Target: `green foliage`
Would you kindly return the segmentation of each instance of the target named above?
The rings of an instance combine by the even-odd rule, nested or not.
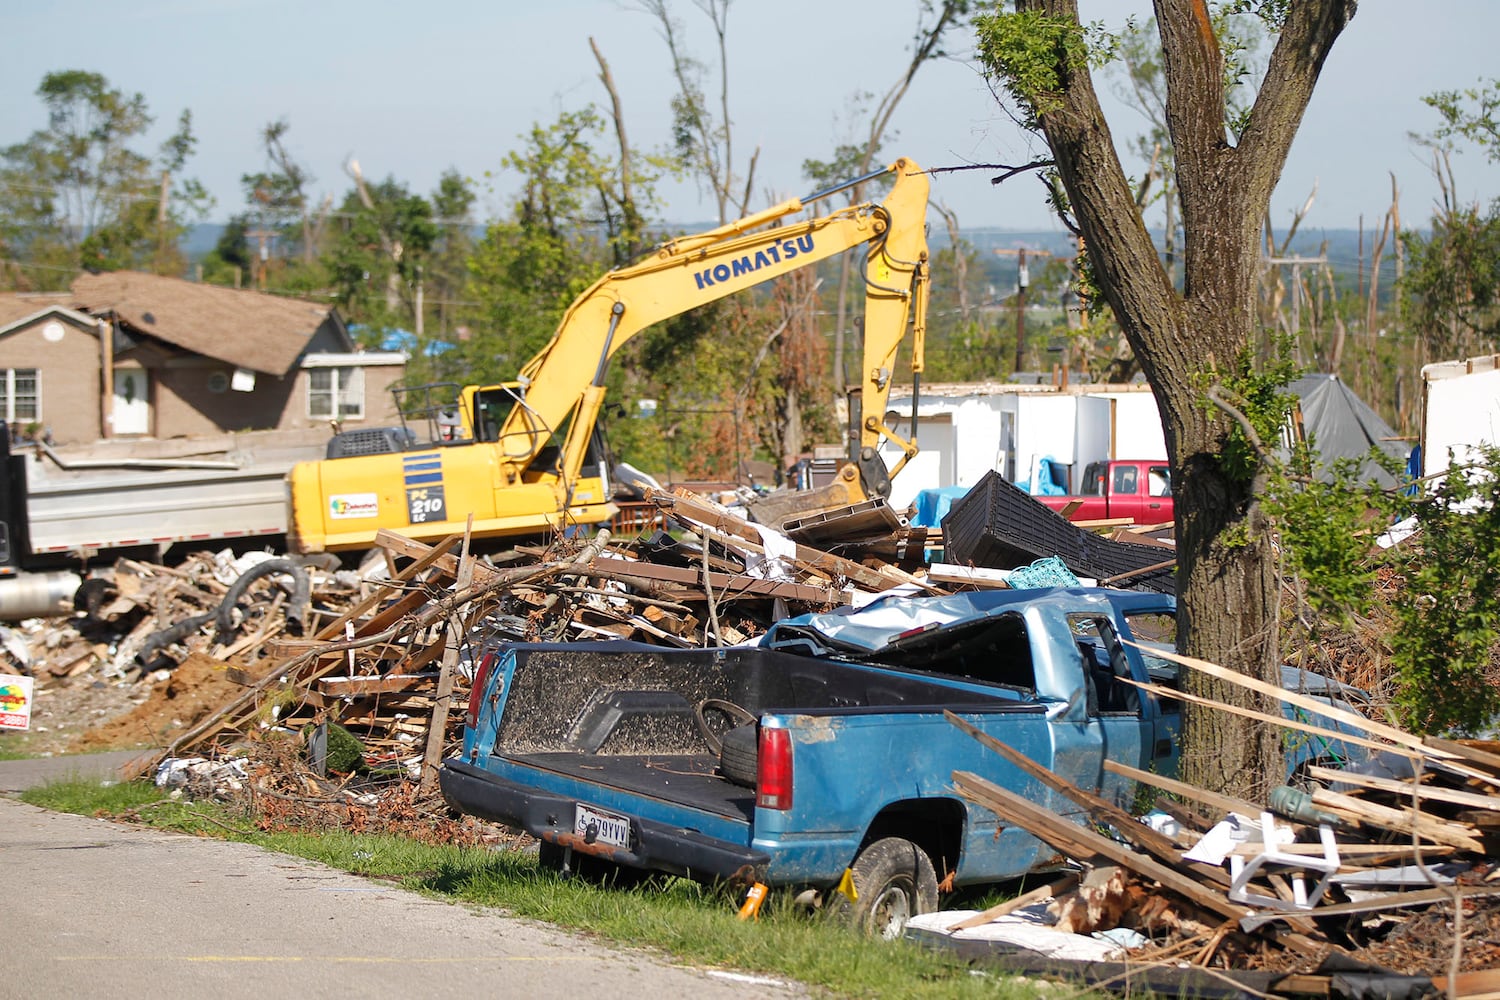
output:
[[[998,12],[975,17],[980,61],[991,75],[998,78],[1006,91],[1023,111],[1023,126],[1036,129],[1039,117],[1057,108],[1066,73],[1088,66],[1089,51],[1083,30],[1070,18],[1052,16],[1038,11]]]
[[[422,266],[440,236],[430,203],[393,178],[367,188],[372,205],[367,208],[358,192],[350,191],[341,208],[342,228],[324,259],[333,281],[335,302],[350,321],[366,326],[376,333],[397,329],[410,329],[414,324],[414,288],[422,276]]]
[[[1428,357],[1462,357],[1493,348],[1500,335],[1500,217],[1500,201],[1483,213],[1476,208],[1453,208],[1432,218],[1430,236],[1413,231],[1400,234],[1408,258],[1400,289],[1408,325],[1426,340]]]
[[[77,70],[47,73],[36,92],[48,111],[48,125],[20,143],[0,149],[0,250],[27,263],[26,280],[36,288],[67,284],[73,268],[149,268],[161,273],[178,273],[183,264],[175,247],[189,217],[200,216],[211,201],[198,183],[179,179],[163,196],[161,170],[175,178],[195,148],[190,115],[185,111],[156,161],[132,148],[153,122],[143,96],[114,89],[101,74]]]
[[[1500,691],[1490,675],[1500,616],[1500,450],[1486,448],[1481,463],[1468,469],[1456,468],[1414,508],[1421,533],[1398,554],[1398,565],[1405,578],[1405,593],[1392,609],[1397,624],[1390,639],[1399,681],[1398,703],[1409,725],[1421,732],[1455,730],[1472,732],[1492,723],[1500,708]]]
[[[1310,480],[1307,476],[1313,466],[1308,442],[1298,444],[1287,467],[1278,468],[1271,478],[1264,505],[1274,523],[1285,565],[1304,582],[1309,603],[1317,610],[1347,627],[1355,616],[1367,617],[1376,594],[1380,563],[1370,557],[1372,536],[1401,515],[1406,505],[1402,494],[1385,491],[1359,476],[1361,460],[1345,459],[1334,462],[1326,480]],[[1368,456],[1387,463],[1390,457],[1377,448]]]
[[[465,366],[469,381],[501,381],[514,378],[524,363],[548,342],[571,301],[610,267],[610,255],[595,223],[600,187],[609,185],[616,165],[594,148],[592,139],[602,131],[602,123],[592,108],[579,112],[563,112],[551,126],[536,125],[526,137],[524,147],[508,155],[503,165],[520,176],[521,190],[508,217],[491,225],[469,259],[466,298],[475,303],[466,318],[475,331],[452,360]]]
[[[1440,143],[1448,143],[1457,137],[1476,144],[1492,162],[1500,161],[1500,120],[1496,114],[1500,109],[1500,80],[1492,79],[1487,82],[1481,79],[1476,87],[1461,90],[1442,91],[1423,97],[1423,101],[1439,113],[1444,122],[1434,133],[1432,138]]]
[[[1233,369],[1226,372],[1207,368],[1200,376],[1205,392],[1203,407],[1213,410],[1214,404],[1207,396],[1207,390],[1216,382],[1223,387],[1230,403],[1248,420],[1260,446],[1252,441],[1238,421],[1234,421],[1219,456],[1220,464],[1230,478],[1243,483],[1250,483],[1261,469],[1261,449],[1274,446],[1295,404],[1295,397],[1285,388],[1302,373],[1292,358],[1292,344],[1289,338],[1278,337],[1274,343],[1271,357],[1261,364],[1248,348],[1237,358]]]

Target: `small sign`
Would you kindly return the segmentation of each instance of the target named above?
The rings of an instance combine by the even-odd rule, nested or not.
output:
[[[24,676],[0,675],[0,730],[8,729],[25,730],[29,729],[33,700],[33,678]]]
[[[349,519],[375,517],[379,514],[378,495],[374,493],[359,493],[355,494],[335,494],[329,498],[329,518],[334,519]]]
[[[438,485],[424,487],[408,488],[406,492],[409,512],[409,523],[414,524],[447,521],[444,486]]]

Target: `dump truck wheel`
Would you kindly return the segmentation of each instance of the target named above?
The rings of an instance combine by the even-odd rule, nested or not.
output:
[[[871,843],[861,851],[851,871],[857,898],[851,903],[835,891],[835,895],[850,922],[869,936],[890,940],[900,939],[911,917],[937,909],[938,886],[934,868],[926,853],[914,843],[903,838],[889,837]]]
[[[718,769],[721,776],[734,783],[746,787],[753,788],[757,785],[758,767],[758,726],[754,722],[728,731],[722,735]]]

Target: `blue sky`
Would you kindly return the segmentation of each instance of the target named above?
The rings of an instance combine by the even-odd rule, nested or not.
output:
[[[672,81],[664,47],[648,17],[615,0],[459,0],[419,5],[391,0],[134,0],[52,0],[25,6],[13,0],[3,18],[8,57],[0,63],[0,145],[22,141],[45,120],[34,89],[46,72],[73,67],[101,72],[118,88],[142,92],[158,121],[152,144],[167,134],[183,107],[193,110],[200,147],[189,168],[219,200],[211,216],[218,221],[244,207],[238,177],[264,165],[257,134],[268,121],[287,118],[291,153],[314,175],[314,190],[341,197],[350,185],[342,166],[353,156],[372,179],[393,175],[425,194],[448,167],[483,180],[533,123],[606,98],[587,40],[592,35],[609,60],[623,99],[632,144],[649,149],[667,142]],[[1476,0],[1416,4],[1365,0],[1326,66],[1272,205],[1272,221],[1283,226],[1318,185],[1310,228],[1374,228],[1389,206],[1393,171],[1401,193],[1401,222],[1420,226],[1438,195],[1428,156],[1408,138],[1437,124],[1421,94],[1471,86],[1494,69],[1492,47],[1500,32],[1500,2]],[[799,165],[851,137],[850,101],[858,91],[884,93],[903,70],[917,15],[913,0],[863,0],[858,4],[741,0],[730,11],[730,99],[739,159],[760,146],[755,205],[808,192]],[[931,167],[1028,160],[1038,153],[1002,112],[969,58],[970,38],[954,37],[951,59],[925,66],[902,103],[887,150]],[[957,210],[963,226],[1052,229],[1038,182],[1024,177],[993,188],[983,171],[936,177],[932,196]],[[1454,159],[1459,195],[1486,202],[1500,193],[1500,170],[1471,150]],[[664,217],[681,222],[710,219],[713,211],[690,185],[667,188]],[[687,0],[674,0],[690,49],[706,59],[714,44],[707,21]],[[1135,0],[1082,0],[1084,18],[1115,20],[1150,7]],[[486,180],[485,212],[497,212],[513,188],[508,177]],[[1117,138],[1141,130],[1139,118],[1115,104],[1110,123]]]

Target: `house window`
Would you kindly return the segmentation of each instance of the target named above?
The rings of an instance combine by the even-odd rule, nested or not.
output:
[[[41,420],[40,383],[38,369],[0,369],[0,417],[10,423],[35,422]]]
[[[363,369],[359,367],[328,367],[308,370],[309,378],[308,414],[310,418],[323,419],[364,418],[364,390]]]

